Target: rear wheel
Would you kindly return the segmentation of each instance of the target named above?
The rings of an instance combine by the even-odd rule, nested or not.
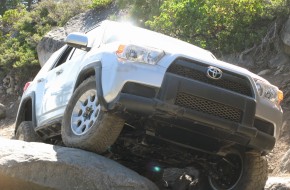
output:
[[[17,129],[15,137],[15,139],[22,140],[28,142],[41,142],[42,140],[36,133],[34,130],[33,123],[30,121],[24,121],[22,122],[21,122]]]
[[[209,183],[213,190],[219,190],[260,190],[264,189],[268,176],[268,166],[267,162],[265,158],[259,154],[255,153],[250,153],[252,152],[242,154],[237,152],[231,152],[226,155],[223,159],[216,163],[214,175],[210,175],[209,179]]]
[[[80,85],[76,90],[72,96],[67,106],[65,113],[61,132],[63,141],[66,146],[75,147],[99,153],[105,152],[116,140],[120,133],[122,129],[124,124],[124,120],[113,114],[106,112],[102,110],[97,96],[95,77],[90,77],[82,83]]]

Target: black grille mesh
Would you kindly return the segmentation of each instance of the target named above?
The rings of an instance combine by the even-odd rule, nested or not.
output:
[[[196,80],[210,84],[216,86],[241,94],[252,97],[252,94],[251,87],[248,85],[241,83],[240,83],[225,79],[216,80],[210,79],[207,77],[205,72],[202,72],[198,70],[180,65],[176,64],[172,64],[169,68],[167,72],[169,72],[178,75],[195,80]],[[241,78],[241,80],[245,80],[247,79]]]
[[[201,98],[185,93],[181,92],[180,92],[177,95],[175,102],[175,105],[181,106],[189,109],[201,112],[208,114],[210,114],[223,119],[228,120],[235,122],[241,122],[242,115],[242,111],[238,109],[234,108],[215,102]]]

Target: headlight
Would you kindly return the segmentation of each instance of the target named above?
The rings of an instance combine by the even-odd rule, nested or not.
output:
[[[154,65],[165,55],[164,51],[158,49],[146,47],[142,47],[134,45],[120,45],[117,50],[116,53],[119,58],[123,60],[128,60],[133,62],[137,62],[149,64]]]
[[[265,82],[261,80],[255,79],[256,86],[259,97],[260,96],[276,104],[277,105],[279,105],[283,99],[283,92],[277,88],[277,87]]]

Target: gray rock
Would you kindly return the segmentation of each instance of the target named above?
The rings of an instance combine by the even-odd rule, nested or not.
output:
[[[265,190],[290,190],[290,178],[288,177],[269,177],[265,187]]]
[[[0,103],[0,119],[2,119],[6,117],[6,109],[4,105]]]
[[[3,82],[3,87],[5,88],[9,88],[10,86],[10,80],[11,76],[9,75],[8,75],[2,80]]]
[[[45,35],[42,39],[38,44],[37,46],[37,50],[39,61],[42,67],[52,54],[64,45],[64,40],[66,36],[65,30],[63,27],[59,27],[54,29]]]
[[[3,86],[0,86],[0,93],[1,95],[5,93],[5,90]]]
[[[133,171],[113,161],[99,155],[89,152],[77,149],[50,145],[41,143],[29,143],[15,140],[11,140],[0,138],[1,149],[0,152],[0,189],[84,189],[100,189],[104,190],[119,189],[153,190],[158,188],[152,182]]]
[[[284,70],[285,66],[283,65],[281,66],[279,66],[278,69],[274,74],[274,76],[275,76],[282,73]]]
[[[282,173],[290,173],[290,158],[289,160],[290,156],[290,149],[289,149],[282,158],[281,164],[280,164],[279,168],[279,172]]]
[[[255,68],[257,63],[256,64],[254,58],[250,55],[243,55],[245,56],[240,56],[238,63],[238,66],[245,67],[243,68],[251,69]]]
[[[270,68],[275,68],[283,66],[281,65],[286,65],[288,64],[289,66],[290,62],[290,57],[284,53],[280,53],[278,54],[274,57],[274,58],[269,61],[268,66]]]
[[[20,86],[18,84],[14,86],[14,90],[17,91],[21,90],[20,89]]]
[[[59,27],[54,29],[45,35],[44,37],[39,43],[37,47],[37,51],[39,59],[40,65],[43,66],[48,59],[52,54],[54,52],[64,45],[64,40],[67,35],[73,32],[84,32],[88,31],[95,26],[100,22],[108,18],[111,14],[115,14],[116,16],[119,14],[119,10],[116,8],[115,4],[112,4],[108,9],[99,11],[95,10],[91,10],[86,12],[87,13],[82,13],[72,18],[66,23],[64,27]]]
[[[272,71],[270,69],[266,69],[261,71],[256,75],[262,76],[270,73]]]
[[[249,69],[255,68],[255,62],[252,56],[250,55],[239,56],[241,55],[237,53],[233,53],[235,54],[223,55],[220,59],[223,61],[237,65],[241,67],[243,67]]]
[[[9,95],[13,95],[14,93],[14,88],[11,87],[6,89],[6,93]]]
[[[281,34],[281,37],[283,44],[289,47],[290,47],[290,17],[289,17],[285,24]]]
[[[223,56],[219,58],[220,60],[230,63],[237,65],[239,61],[239,54],[237,53],[232,53],[234,54],[221,55]]]

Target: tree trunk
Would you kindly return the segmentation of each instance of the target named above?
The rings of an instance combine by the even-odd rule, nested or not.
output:
[[[31,10],[32,0],[28,0],[28,11],[30,11]]]

